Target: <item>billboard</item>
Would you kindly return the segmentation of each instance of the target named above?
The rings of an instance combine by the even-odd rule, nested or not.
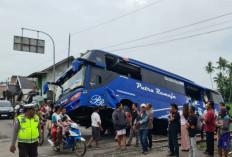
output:
[[[45,40],[31,38],[19,36],[14,36],[14,44],[13,49],[19,51],[23,51],[37,53],[44,54],[45,46]]]

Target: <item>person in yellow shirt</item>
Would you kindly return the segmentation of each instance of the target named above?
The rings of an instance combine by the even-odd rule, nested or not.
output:
[[[19,115],[16,120],[15,122],[13,136],[10,149],[10,152],[15,153],[16,149],[15,145],[16,143],[17,138],[18,136],[18,141],[19,157],[37,157],[38,155],[37,147],[40,145],[39,141],[42,141],[38,139],[43,136],[41,136],[39,121],[39,117],[36,115],[35,114],[35,105],[33,104],[28,104],[23,106],[25,113],[25,115]]]

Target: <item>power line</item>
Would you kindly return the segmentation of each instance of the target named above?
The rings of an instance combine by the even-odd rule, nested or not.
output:
[[[182,35],[182,34],[186,35],[186,34],[201,30],[203,29],[212,27],[224,24],[229,23],[231,23],[232,21],[232,20],[228,20],[230,21],[226,21],[224,22],[211,25],[210,25],[196,29],[192,30],[179,33],[172,35],[167,36],[162,38],[159,38],[159,40],[167,39],[178,36],[178,35]]]
[[[127,44],[132,42],[136,42],[137,41],[142,40],[156,36],[172,32],[178,30],[192,26],[202,23],[203,23],[217,19],[223,17],[227,16],[232,14],[232,12],[228,12],[230,13],[223,14],[219,16],[214,17],[207,19],[203,20],[190,24],[179,27],[169,30],[154,34],[146,36],[132,40],[131,40],[117,44],[111,45],[100,49],[105,49],[113,47],[122,45]]]
[[[111,23],[111,22],[122,18],[137,12],[152,6],[164,0],[160,0],[155,2],[154,2],[147,5],[141,8],[133,10],[133,11],[127,13],[117,17],[111,19],[101,23],[95,25],[83,30],[76,32],[72,33],[71,32],[72,36],[78,34],[89,31],[90,30],[91,30],[106,24]]]
[[[131,49],[145,47],[149,46],[162,44],[171,42],[181,40],[195,37],[204,35],[217,32],[225,30],[232,29],[232,26],[228,27],[220,29],[215,30],[202,33],[192,35],[178,38],[173,39],[159,42],[151,43],[152,44],[147,44],[136,46],[124,48],[112,50],[108,50],[111,51],[121,51]]]

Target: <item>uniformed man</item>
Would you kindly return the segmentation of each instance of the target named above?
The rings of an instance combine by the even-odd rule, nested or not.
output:
[[[37,148],[38,144],[40,145],[38,138],[43,136],[41,136],[39,121],[39,118],[36,114],[35,116],[35,105],[33,104],[28,104],[23,106],[25,113],[25,115],[19,115],[16,120],[14,127],[14,131],[10,149],[10,150],[13,154],[16,150],[16,148],[15,146],[17,137],[18,137],[18,141],[19,157],[37,157],[38,155]]]

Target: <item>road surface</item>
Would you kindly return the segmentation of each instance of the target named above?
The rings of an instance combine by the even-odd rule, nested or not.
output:
[[[115,138],[111,135],[104,135],[101,139],[99,143],[101,148],[87,148],[87,153],[86,151],[85,157],[125,157],[144,156],[141,152],[141,147],[136,147],[132,146],[128,147],[126,151],[120,151],[115,150],[117,144],[114,139]],[[13,129],[13,121],[11,120],[0,119],[0,157],[14,157],[18,156],[18,151],[14,154],[9,151]],[[39,157],[69,157],[76,156],[75,153],[70,150],[62,150],[59,152],[54,152],[51,148],[51,147],[47,141],[47,139],[45,136],[45,141],[43,145],[38,148]],[[151,151],[150,150],[148,155],[145,156],[150,157],[161,157],[166,156],[167,152],[167,147],[161,147],[162,144],[155,144],[153,149]],[[91,134],[91,130],[83,127],[80,127],[82,134],[86,140],[87,141],[87,143],[90,138]],[[180,157],[184,157],[188,156],[188,153],[184,152],[180,152]],[[206,155],[202,155],[202,152],[198,155],[203,157]]]

